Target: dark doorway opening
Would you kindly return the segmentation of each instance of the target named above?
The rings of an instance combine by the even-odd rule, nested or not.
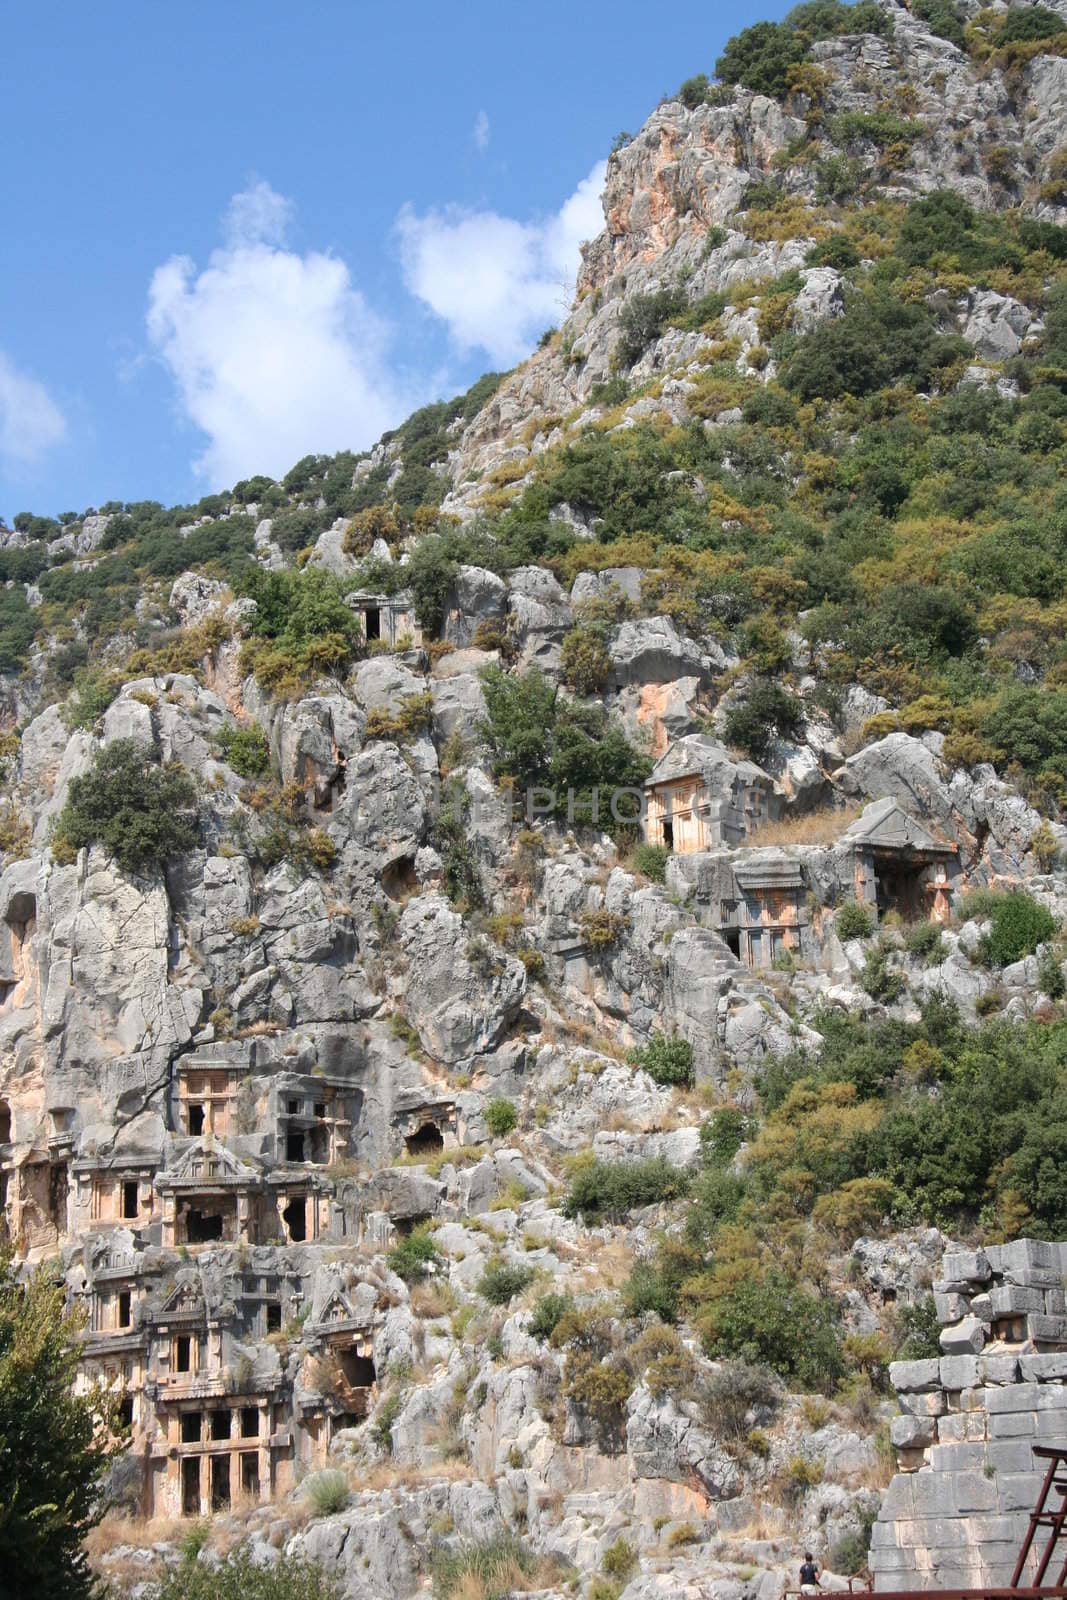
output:
[[[673,851],[674,847],[674,833],[673,822],[665,818],[662,824],[663,842],[664,846],[669,850]]]
[[[259,1431],[259,1412],[258,1407],[251,1406],[241,1407],[240,1416],[240,1431],[242,1437],[258,1437]]]
[[[376,1377],[375,1367],[372,1359],[359,1354],[353,1350],[342,1350],[337,1352],[338,1363],[345,1378],[352,1388],[369,1388],[375,1383]]]
[[[735,928],[727,928],[722,930],[722,936],[729,949],[736,958],[740,959],[740,931]]]
[[[131,1428],[133,1423],[133,1398],[127,1394],[120,1402],[118,1409],[118,1419],[121,1426],[125,1429]]]
[[[302,1131],[288,1131],[286,1135],[286,1161],[292,1163],[303,1163],[305,1159],[305,1137]]]
[[[444,1149],[444,1140],[440,1130],[434,1122],[425,1122],[414,1133],[406,1137],[405,1143],[408,1153],[413,1155],[430,1154]]]
[[[309,1160],[314,1164],[325,1165],[329,1162],[330,1139],[330,1130],[328,1126],[321,1126],[311,1129],[309,1134],[310,1150]]]
[[[395,1217],[393,1221],[397,1235],[402,1238],[409,1237],[416,1227],[431,1220],[430,1214],[415,1214],[405,1217]]]
[[[281,1307],[279,1303],[274,1302],[266,1304],[266,1327],[268,1333],[281,1330]]]
[[[211,1456],[211,1511],[219,1511],[229,1507],[231,1499],[231,1459],[229,1453]]]
[[[380,608],[372,607],[365,610],[365,637],[368,642],[381,639],[381,615]]]
[[[223,1440],[229,1438],[231,1434],[231,1414],[229,1409],[217,1409],[211,1412],[211,1439],[216,1440]]]
[[[189,1457],[182,1460],[182,1510],[184,1516],[198,1516],[200,1511],[200,1457]]]
[[[199,1442],[201,1437],[201,1417],[199,1412],[188,1411],[181,1413],[180,1424],[181,1443],[192,1443]]]
[[[292,1242],[304,1242],[307,1237],[307,1225],[306,1200],[302,1197],[297,1197],[290,1201],[283,1212],[283,1218],[288,1232],[289,1238]]]
[[[206,1243],[235,1237],[237,1205],[236,1196],[220,1196],[209,1210],[179,1202],[179,1243],[184,1231],[184,1242],[191,1244]]]
[[[124,1219],[131,1219],[136,1218],[139,1212],[139,1184],[135,1181],[125,1181],[122,1185],[122,1215]]]
[[[175,1369],[179,1372],[191,1372],[191,1337],[187,1336],[178,1336],[175,1342]]]
[[[118,1327],[127,1329],[131,1323],[131,1293],[127,1291],[120,1291],[118,1298]]]
[[[11,1142],[12,1134],[12,1116],[9,1104],[5,1101],[0,1101],[0,1144],[6,1144]]]
[[[203,1134],[205,1122],[205,1107],[201,1104],[189,1104],[187,1110],[188,1133],[194,1137]]]
[[[258,1499],[260,1494],[260,1484],[258,1454],[251,1452],[244,1452],[241,1456],[241,1490],[244,1495],[253,1499]]]

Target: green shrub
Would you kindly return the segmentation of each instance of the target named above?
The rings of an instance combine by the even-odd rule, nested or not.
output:
[[[723,1167],[729,1164],[750,1135],[751,1118],[738,1107],[728,1106],[717,1109],[701,1126],[700,1137],[702,1158],[707,1165],[713,1167]]]
[[[601,1564],[606,1576],[625,1582],[636,1569],[638,1562],[637,1550],[624,1538],[620,1537],[605,1551]]]
[[[944,958],[945,948],[940,928],[935,922],[923,921],[914,924],[908,928],[904,939],[905,947],[909,953],[922,959],[926,965],[931,965],[939,962]]]
[[[874,924],[872,912],[867,906],[854,900],[845,900],[837,911],[835,923],[839,938],[846,940],[869,937],[873,931]]]
[[[301,1485],[301,1491],[309,1502],[315,1515],[321,1517],[333,1515],[344,1509],[350,1498],[349,1484],[346,1474],[339,1469],[327,1468],[313,1473],[304,1479]]]
[[[757,761],[765,754],[775,734],[786,740],[798,736],[805,726],[802,704],[793,696],[773,682],[762,680],[754,685],[743,702],[730,710],[724,723],[724,736],[728,744],[735,746]]]
[[[691,1087],[694,1080],[693,1048],[685,1039],[670,1038],[656,1032],[645,1046],[630,1051],[628,1058],[631,1064],[646,1072],[656,1083],[667,1086]]]
[[[665,882],[666,868],[671,852],[661,845],[644,843],[635,846],[630,858],[630,864],[634,871],[641,874],[654,882],[661,884]]]
[[[940,1335],[941,1324],[932,1295],[927,1295],[916,1302],[899,1307],[896,1318],[901,1337],[895,1353],[895,1360],[917,1360],[937,1358],[941,1356]]]
[[[780,1269],[773,1269],[761,1276],[751,1276],[717,1298],[702,1317],[709,1356],[734,1356],[751,1365],[768,1367],[785,1379],[811,1389],[830,1393],[844,1370],[844,1360],[835,1326],[836,1311],[832,1301],[805,1290]]]
[[[853,296],[842,316],[821,324],[800,339],[783,368],[782,382],[803,400],[836,399],[844,395],[865,396],[900,380],[927,389],[938,371],[970,349],[961,339],[937,334],[932,314],[925,305],[904,302],[882,287]]]
[[[264,732],[255,723],[238,726],[226,726],[218,734],[218,743],[226,762],[238,775],[249,779],[262,775],[269,768],[269,746]]]
[[[340,1600],[340,1581],[318,1563],[297,1555],[280,1554],[270,1565],[260,1565],[248,1546],[240,1546],[217,1563],[208,1564],[195,1560],[185,1560],[170,1570],[162,1581],[147,1585],[145,1600]]]
[[[899,999],[905,988],[905,980],[902,974],[892,969],[889,964],[891,956],[890,948],[881,942],[867,951],[860,982],[866,993],[879,1002],[890,1004]]]
[[[834,1573],[849,1577],[857,1576],[867,1568],[870,1547],[871,1525],[867,1524],[864,1529],[847,1532],[832,1546],[829,1559],[830,1568]]]
[[[428,1233],[423,1229],[416,1228],[387,1254],[387,1261],[390,1269],[409,1284],[422,1281],[440,1260],[440,1256]]]
[[[1064,975],[1062,964],[1051,949],[1046,949],[1041,954],[1038,964],[1038,983],[1041,990],[1048,998],[1054,1000],[1061,999],[1067,991],[1067,980]]]
[[[577,693],[585,695],[597,694],[607,684],[611,671],[611,659],[601,628],[579,624],[567,633],[562,644],[560,665],[562,680]]]
[[[582,1215],[588,1220],[603,1217],[617,1222],[634,1209],[663,1202],[683,1194],[688,1186],[687,1175],[661,1157],[615,1162],[596,1160],[581,1164],[573,1175],[562,1209],[565,1216],[572,1218]]]
[[[631,367],[661,334],[671,319],[685,308],[685,296],[681,290],[672,288],[632,296],[625,302],[619,321],[620,336],[614,351],[615,362],[621,367]]]
[[[918,19],[925,22],[932,33],[954,44],[962,50],[966,44],[963,22],[955,7],[947,0],[914,0],[913,13]]]
[[[493,1138],[503,1138],[517,1126],[518,1116],[516,1107],[509,1099],[497,1098],[490,1101],[485,1109],[484,1118],[487,1129]]]
[[[706,1382],[703,1394],[703,1411],[708,1425],[718,1437],[732,1442],[747,1436],[749,1413],[754,1410],[767,1420],[776,1412],[782,1400],[782,1386],[775,1374],[765,1366],[753,1365],[743,1360],[727,1360]]]
[[[996,36],[997,47],[1011,43],[1026,43],[1051,38],[1067,30],[1067,22],[1052,10],[1039,5],[1022,5],[1008,11]]]
[[[531,1313],[529,1324],[529,1332],[531,1336],[543,1342],[549,1339],[562,1318],[574,1310],[574,1301],[569,1295],[549,1293],[540,1297],[535,1304]]]
[[[982,960],[992,966],[1005,966],[1033,953],[1039,944],[1047,943],[1056,937],[1057,925],[1050,912],[1024,891],[1017,890],[997,898],[990,912],[992,927],[982,940],[979,953]]]
[[[198,841],[195,823],[196,791],[193,782],[181,768],[160,766],[152,750],[132,739],[117,740],[97,751],[90,772],[71,780],[67,801],[54,827],[53,848],[72,852],[96,844],[104,848],[124,872],[145,871],[160,867],[170,858],[195,848]]]
[[[535,1569],[536,1560],[529,1548],[512,1534],[505,1533],[455,1547],[440,1545],[431,1551],[431,1569],[434,1600],[452,1600],[453,1595],[479,1593],[486,1600],[504,1600],[520,1586],[526,1587],[525,1581]]]
[[[498,1306],[507,1305],[532,1282],[535,1274],[532,1268],[514,1265],[499,1260],[488,1263],[476,1285],[477,1292],[491,1304]]]

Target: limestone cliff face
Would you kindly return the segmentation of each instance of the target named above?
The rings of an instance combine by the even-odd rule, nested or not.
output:
[[[738,88],[721,104],[688,110],[678,101],[662,102],[631,141],[610,157],[604,193],[605,229],[585,247],[574,307],[552,348],[537,352],[506,379],[491,401],[461,435],[447,465],[452,486],[445,508],[467,514],[477,509],[487,474],[506,466],[508,483],[522,482],[521,468],[563,437],[563,417],[574,434],[603,413],[589,402],[592,389],[610,377],[622,310],[634,296],[678,285],[689,302],[802,267],[812,243],[800,211],[788,237],[759,239],[746,232],[738,214],[751,187],[772,181],[797,205],[813,207],[827,198],[819,163],[854,162],[884,197],[903,199],[949,187],[980,209],[1022,208],[1027,214],[1062,223],[1067,211],[1039,193],[1051,160],[1067,143],[1067,58],[1041,55],[1009,78],[997,68],[979,70],[959,48],[934,34],[898,0],[879,0],[892,25],[891,38],[861,35],[817,43],[811,52],[821,75],[817,97],[794,93],[784,103]],[[663,377],[662,393],[638,400],[623,416],[635,420],[659,414],[685,421],[684,383],[701,369],[701,335],[668,331],[652,345],[629,375],[632,385]],[[856,126],[856,116],[888,115],[911,126],[906,140],[887,149]],[[709,249],[708,229],[726,229],[726,238]],[[815,313],[832,314],[830,300]]]

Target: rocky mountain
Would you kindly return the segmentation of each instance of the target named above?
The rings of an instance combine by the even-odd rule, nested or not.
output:
[[[129,1436],[92,1558],[122,1593],[177,1558],[173,1519],[210,1518],[201,1561],[246,1538],[261,1561],[287,1544],[335,1569],[350,1600],[523,1592],[774,1600],[809,1547],[841,1586],[871,1560],[879,1578],[999,1580],[1031,1488],[1029,1446],[1056,1426],[1067,1340],[1058,1246],[1067,1224],[1064,1013],[1067,439],[1067,0],[1043,6],[820,0],[747,31],[616,147],[571,314],[518,369],[416,414],[364,456],[315,457],[187,507],[116,503],[55,519],[21,514],[0,544],[1,795],[0,1202],[19,1260],[55,1262],[85,1319],[83,1376],[119,1391]],[[970,1512],[1001,1519],[988,1552],[966,1532]]]

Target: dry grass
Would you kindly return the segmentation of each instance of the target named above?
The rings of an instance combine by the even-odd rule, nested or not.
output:
[[[619,1290],[628,1279],[633,1269],[634,1259],[633,1251],[620,1239],[606,1242],[595,1253],[578,1276],[571,1282],[580,1291]],[[585,1256],[587,1252],[582,1250],[581,1255]]]
[[[765,823],[746,838],[743,848],[795,844],[824,845],[834,843],[851,823],[859,817],[863,808],[858,805],[846,808],[828,807],[796,817]]]
[[[434,1482],[469,1482],[474,1476],[473,1466],[465,1460],[432,1461],[420,1466],[383,1462],[368,1469],[360,1468],[358,1474],[358,1487],[360,1491],[380,1492],[397,1487],[408,1489]]]
[[[417,1318],[434,1320],[451,1314],[456,1308],[456,1297],[450,1286],[444,1281],[435,1280],[431,1282],[417,1285],[411,1290],[410,1301],[412,1311]]]

